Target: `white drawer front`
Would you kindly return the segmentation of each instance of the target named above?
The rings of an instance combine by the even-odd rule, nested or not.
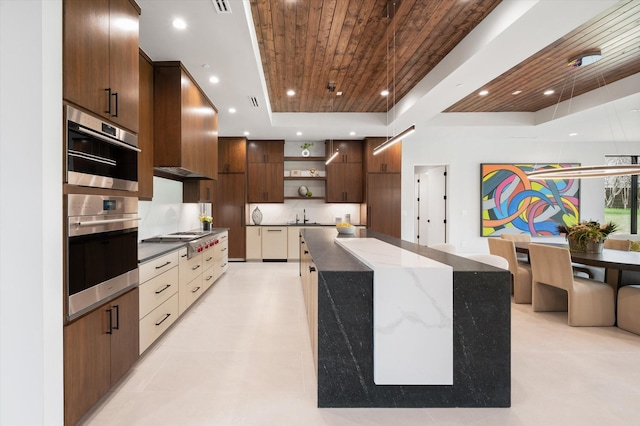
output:
[[[219,242],[217,245],[214,246],[215,254],[216,259],[221,259],[224,257],[228,257],[228,242],[227,240]]]
[[[203,253],[202,255],[203,259],[203,269],[205,270],[212,266],[215,258],[215,248],[211,247],[213,248],[206,249]]]
[[[209,288],[210,288],[217,278],[215,274],[216,269],[214,265],[211,265],[208,269],[204,271],[202,278],[202,283],[205,291]]]
[[[188,283],[194,279],[203,272],[202,258],[203,258],[202,254],[198,254],[198,255],[188,260],[184,259],[181,259],[180,264],[180,283]]]
[[[179,277],[179,268],[175,265],[173,268],[155,277],[140,285],[139,312],[140,318],[142,318],[165,301],[178,291]]]
[[[178,294],[175,294],[167,300],[143,318],[140,320],[139,333],[139,345],[141,354],[159,337],[167,330],[169,326],[175,322],[178,317]]]
[[[140,283],[143,283],[165,272],[175,266],[179,265],[179,256],[178,251],[175,251],[143,263],[139,265],[139,273]]]
[[[186,289],[187,307],[194,303],[205,291],[203,283],[202,276],[190,282]]]

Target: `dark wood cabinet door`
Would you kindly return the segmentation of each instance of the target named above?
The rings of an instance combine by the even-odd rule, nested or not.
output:
[[[204,117],[201,109],[203,105],[202,95],[197,87],[184,72],[181,72],[181,89],[181,147],[182,167],[197,173],[202,173],[205,168],[205,150],[203,141]]]
[[[401,173],[368,173],[367,178],[367,228],[379,232],[395,237],[400,238],[401,230]]]
[[[326,184],[326,202],[331,203],[358,203],[362,202],[363,196],[363,180],[362,163],[348,163],[344,162],[332,163],[326,166],[326,173],[327,177]]]
[[[373,155],[373,150],[378,146],[384,142],[387,138],[367,138],[365,142],[366,152],[366,157],[365,161],[366,167],[366,171],[370,173],[401,173],[402,147],[401,141],[395,144],[376,155]]]
[[[244,138],[220,137],[218,144],[218,173],[246,173],[247,152],[246,139]]]
[[[363,145],[361,141],[345,140],[334,140],[332,144],[331,140],[325,142],[325,146],[327,158],[338,149],[338,156],[331,162],[342,163],[340,162],[349,163],[362,163],[363,159]]]
[[[126,128],[137,134],[139,126],[139,35],[138,26],[139,16],[137,11],[129,0],[110,0],[109,65],[110,87],[112,91],[111,114],[111,119]]]
[[[275,163],[284,163],[284,140],[253,140],[248,142],[247,147],[247,161],[250,163],[258,163],[262,162]]]
[[[110,0],[104,0],[88,1],[84,0],[65,0],[63,4],[63,98],[71,102],[97,114],[108,117],[109,103],[110,99],[108,90],[110,86],[109,75],[110,69],[109,62]]]
[[[111,302],[112,316],[112,324],[111,345],[110,352],[111,356],[110,371],[111,369],[110,380],[112,386],[130,369],[137,360],[139,356],[139,288],[135,289],[119,297]]]
[[[214,184],[214,200],[212,206],[212,213],[214,217],[215,227],[229,228],[229,259],[246,259],[245,248],[246,241],[245,230],[245,174],[241,173],[226,173],[219,175],[218,180]]]
[[[139,86],[140,98],[140,113],[138,143],[141,151],[138,155],[138,197],[142,200],[151,200],[153,196],[153,150],[154,146],[153,129],[153,66],[146,56],[141,52],[139,56],[139,62],[140,82]]]
[[[94,311],[64,327],[64,410],[65,424],[75,425],[82,416],[104,395],[108,392],[111,386],[111,365],[109,323],[110,317],[109,313],[110,305],[108,304]]]
[[[279,163],[248,163],[247,168],[247,201],[250,203],[266,202],[271,203],[280,203],[284,202],[284,162]]]

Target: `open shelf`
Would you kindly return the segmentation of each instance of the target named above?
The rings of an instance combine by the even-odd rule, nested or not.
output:
[[[300,156],[301,157],[284,157],[284,161],[326,161],[325,157],[312,156],[308,157],[304,157]]]
[[[320,177],[302,176],[298,176],[294,177],[284,177],[284,180],[311,180],[326,181],[326,177]]]

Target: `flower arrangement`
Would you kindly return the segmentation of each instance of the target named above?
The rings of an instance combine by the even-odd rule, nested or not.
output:
[[[560,233],[565,234],[572,251],[587,252],[599,252],[599,248],[592,248],[592,246],[602,243],[608,236],[619,228],[614,222],[609,222],[602,225],[596,221],[584,221],[577,224],[568,226],[566,225],[559,225],[557,228]]]
[[[205,223],[212,223],[213,221],[213,217],[211,216],[205,215],[203,214],[199,216],[199,218],[200,222]]]

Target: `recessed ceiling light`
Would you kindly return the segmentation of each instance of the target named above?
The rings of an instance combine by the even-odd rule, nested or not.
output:
[[[575,132],[572,133],[570,133],[569,136],[576,136],[579,134]]]
[[[485,96],[489,94],[489,91],[487,90],[483,90],[478,93],[481,96]]]
[[[544,93],[544,95],[550,95],[554,93],[555,93],[555,91],[551,89],[550,90],[546,90]]]
[[[228,109],[229,113],[233,113],[232,114],[236,112],[236,109],[232,107]]]
[[[183,19],[179,18],[175,18],[173,21],[173,24],[174,28],[181,30],[184,30],[186,27],[187,26],[185,21]]]
[[[381,91],[381,96],[387,96],[389,95],[389,91],[385,89],[386,90]]]
[[[220,80],[219,79],[217,76],[211,76],[209,79],[209,80],[212,84],[216,84],[219,83]]]
[[[245,131],[242,133],[246,136],[249,136],[250,134],[250,132],[249,131]]]
[[[301,131],[297,131],[296,134],[297,136],[301,136],[302,134],[302,132]]]
[[[352,136],[353,136],[357,133],[354,131],[352,131],[349,133],[351,137]]]
[[[288,97],[289,95],[290,97],[295,95],[295,91],[293,90],[288,90],[287,93]]]
[[[521,90],[517,90],[513,92],[512,91],[512,95],[517,95],[523,92]]]

